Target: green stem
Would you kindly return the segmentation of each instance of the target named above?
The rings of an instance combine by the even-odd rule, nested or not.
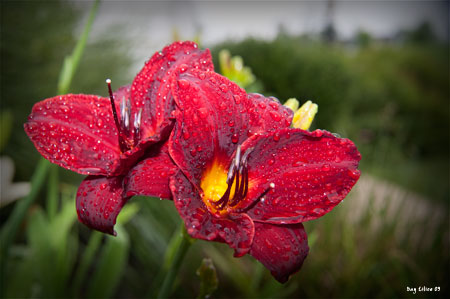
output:
[[[89,17],[85,26],[82,34],[74,50],[70,56],[65,58],[64,64],[61,72],[59,77],[58,86],[58,94],[66,94],[68,91],[72,81],[74,75],[85,48],[88,38],[89,33],[96,15],[100,1],[96,0],[91,8]]]
[[[59,187],[58,166],[56,165],[51,165],[49,171],[49,175],[47,183],[48,188],[47,191],[47,203],[46,208],[48,215],[49,220],[52,221],[54,218],[57,212],[58,207],[59,191]]]
[[[170,242],[173,244],[178,244],[175,252],[171,260],[161,288],[158,294],[157,298],[168,298],[171,292],[173,287],[174,281],[182,263],[187,252],[194,240],[190,238],[185,230],[184,223],[181,223],[181,228],[177,233],[175,242]]]
[[[83,280],[85,277],[90,265],[92,264],[92,261],[96,252],[100,246],[102,239],[104,235],[100,232],[92,231],[88,244],[81,259],[81,261],[76,272],[72,285],[72,288],[74,297],[80,297],[81,294],[75,293],[80,291]]]

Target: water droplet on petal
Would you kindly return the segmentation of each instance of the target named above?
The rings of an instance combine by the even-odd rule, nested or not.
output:
[[[180,67],[180,72],[185,72],[188,68],[189,67],[185,64],[181,64]]]
[[[178,86],[182,89],[186,89],[188,88],[190,84],[188,80],[183,79],[179,79],[181,80],[178,80]]]
[[[325,164],[322,166],[322,170],[325,171],[329,171],[330,169],[330,165],[329,164]]]
[[[237,143],[239,140],[239,138],[237,134],[236,133],[232,135],[232,139],[231,137],[233,143]]]
[[[360,175],[360,171],[357,169],[350,170],[352,169],[348,170],[348,173],[350,177],[354,179],[358,179]]]
[[[219,87],[222,92],[226,93],[228,90],[228,88],[226,84],[221,84]]]

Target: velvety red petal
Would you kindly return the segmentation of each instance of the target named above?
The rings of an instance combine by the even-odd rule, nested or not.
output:
[[[46,159],[63,167],[83,174],[110,175],[120,171],[120,150],[118,144],[117,130],[114,122],[109,99],[91,95],[75,95],[69,94],[48,99],[35,104],[27,122],[24,126],[26,132],[38,150]]]
[[[129,197],[138,195],[158,197],[168,199],[172,197],[169,187],[169,179],[176,172],[177,168],[171,159],[168,153],[168,147],[166,142],[160,149],[156,148],[146,154],[146,158],[133,167],[127,175],[125,179],[125,184],[126,196]]]
[[[281,225],[277,225],[255,222],[255,234],[252,246],[249,253],[263,264],[267,268],[271,271],[272,275],[281,283],[286,282],[290,276],[299,270],[308,254],[309,250],[307,239],[307,235],[302,224]]]
[[[290,127],[293,116],[293,111],[290,109],[284,106],[274,97],[264,97],[263,95],[254,93],[248,94],[249,101],[249,105],[254,105],[248,109],[249,115],[249,123],[251,127],[248,134],[249,136],[256,134],[280,129]]]
[[[132,110],[137,111],[142,107],[141,130],[141,142],[151,141],[155,142],[166,138],[170,133],[172,122],[169,118],[174,108],[173,100],[170,89],[170,82],[173,75],[178,71],[184,72],[192,69],[213,70],[212,58],[208,49],[204,50],[199,50],[197,44],[189,42],[176,42],[166,47],[160,52],[155,53],[135,78],[131,87]]]
[[[205,240],[223,242],[228,244],[231,248],[235,249],[235,257],[242,256],[249,252],[253,240],[254,232],[254,225],[252,220],[245,214],[231,214],[223,218],[216,217],[210,214],[207,208],[202,201],[197,191],[181,171],[170,178],[170,187],[174,200],[175,205],[180,215],[183,219],[188,233],[192,237]]]
[[[124,204],[126,203],[127,199],[123,197],[123,177],[116,177],[88,176],[81,184],[77,191],[76,206],[79,220],[89,227],[108,234],[115,235],[114,226],[118,215]]]
[[[179,80],[172,83],[174,99],[179,109],[175,112],[176,122],[168,149],[173,159],[191,181],[198,187],[204,169],[217,162],[222,163],[224,168],[228,168],[232,155],[238,146],[251,135],[276,128],[289,126],[293,114],[276,101],[255,94],[249,95],[240,87],[226,78],[213,72],[193,72],[180,75]]]
[[[327,213],[345,197],[359,178],[360,173],[357,169],[361,156],[354,144],[350,140],[336,137],[329,132],[317,130],[313,132],[309,132],[298,129],[283,129],[278,131],[251,138],[242,145],[242,152],[254,148],[248,158],[249,184],[248,200],[243,202],[239,208],[246,211],[253,220],[282,224],[303,222],[317,218]]]

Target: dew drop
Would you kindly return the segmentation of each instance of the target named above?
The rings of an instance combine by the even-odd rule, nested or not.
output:
[[[314,213],[319,214],[323,214],[324,210],[321,208],[315,208],[313,211]]]
[[[188,88],[190,84],[188,80],[183,79],[179,79],[181,80],[178,80],[178,86],[182,89],[186,89]]]
[[[189,67],[185,64],[181,64],[180,67],[180,72],[185,72],[188,68]]]
[[[358,179],[360,175],[360,171],[357,169],[350,170],[352,169],[348,170],[348,173],[350,177],[354,179]]]
[[[233,134],[231,139],[233,143],[237,143],[239,140],[239,138],[237,134],[235,134],[237,133]]]
[[[183,137],[186,141],[187,140],[190,138],[190,135],[188,131],[184,130],[183,133]]]
[[[225,84],[221,84],[219,87],[222,92],[226,93],[228,90],[228,86]]]
[[[325,164],[322,166],[322,170],[325,171],[329,171],[330,169],[330,165],[329,164]]]
[[[208,115],[208,113],[207,109],[202,107],[203,108],[199,108],[198,110],[198,114],[201,119],[206,119]]]
[[[281,118],[280,114],[274,111],[270,111],[270,113],[269,113],[273,120],[278,121],[282,120],[281,119]]]

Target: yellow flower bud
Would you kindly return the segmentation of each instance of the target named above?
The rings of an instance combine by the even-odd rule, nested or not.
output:
[[[299,106],[299,103],[297,99],[295,98],[289,98],[284,104],[284,106],[289,108],[295,113],[297,110]]]
[[[308,130],[315,116],[318,111],[318,105],[311,102],[312,101],[308,101],[302,105],[294,114],[292,124],[294,128],[299,128],[304,130]]]

